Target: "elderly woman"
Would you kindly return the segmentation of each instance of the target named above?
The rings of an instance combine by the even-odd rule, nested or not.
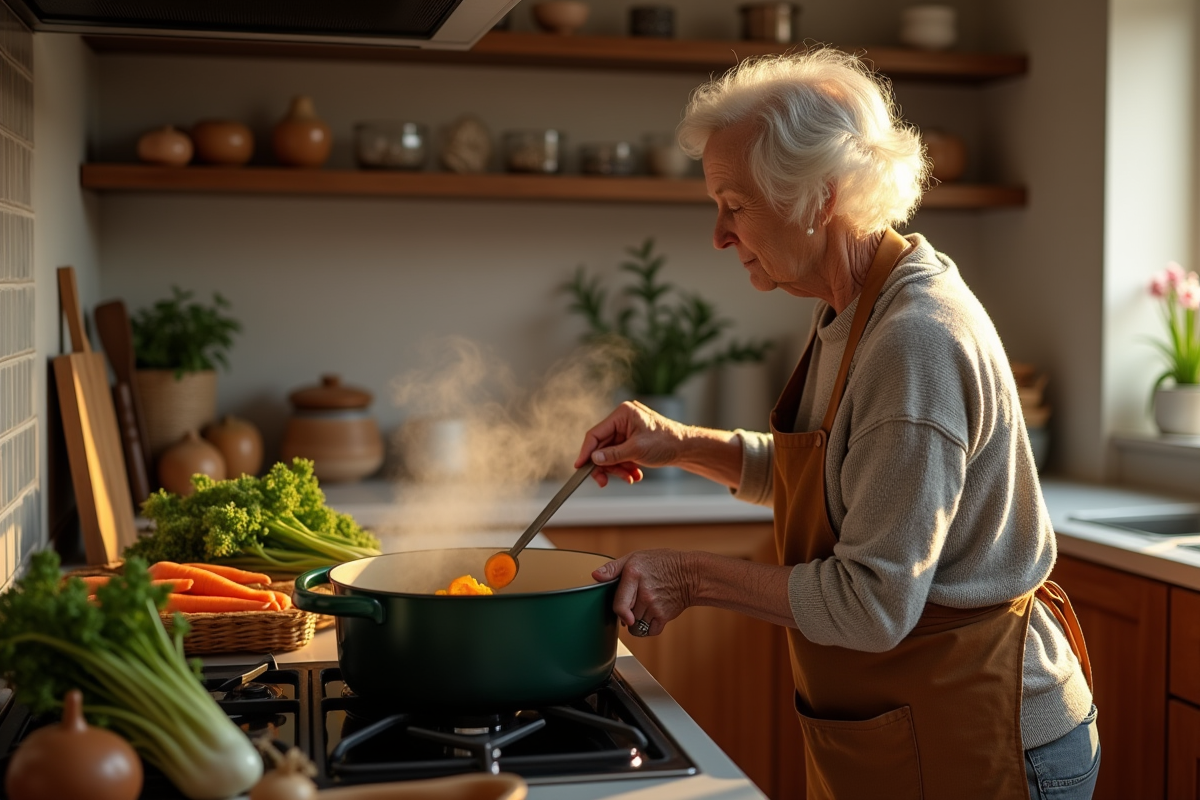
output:
[[[755,289],[818,298],[807,348],[770,417],[770,434],[704,429],[676,423],[637,403],[624,403],[587,434],[576,466],[593,461],[597,483],[640,480],[641,468],[675,465],[728,486],[739,499],[773,507],[780,567],[703,553],[663,550],[634,552],[596,570],[596,580],[620,578],[614,609],[635,636],[656,635],[691,604],[728,608],[788,627],[797,711],[805,734],[808,798],[1091,798],[1100,755],[1086,655],[1077,623],[1061,590],[1046,581],[1056,557],[1055,538],[1042,497],[1011,372],[998,334],[954,264],[917,233],[902,238],[890,225],[906,222],[920,198],[927,168],[918,135],[899,121],[889,93],[854,57],[823,49],[803,55],[749,62],[695,92],[678,133],[686,150],[703,160],[707,189],[717,206],[714,246],[734,249]]]

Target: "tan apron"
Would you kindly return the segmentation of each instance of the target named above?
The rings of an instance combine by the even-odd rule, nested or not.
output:
[[[788,630],[798,710],[805,738],[808,800],[959,800],[972,797],[1028,800],[1020,722],[1024,643],[1034,595],[1042,599],[1060,621],[1091,685],[1091,672],[1078,623],[1063,592],[1049,583],[1010,602],[985,608],[956,609],[928,603],[915,629],[894,649],[879,654],[811,643],[797,629]],[[895,230],[887,229],[866,279],[821,429],[794,434],[793,429],[812,353],[813,338],[771,415],[774,450],[775,536],[781,564],[792,565],[832,557],[836,540],[826,509],[825,458],[827,439],[845,389],[852,358],[885,281],[909,245]]]

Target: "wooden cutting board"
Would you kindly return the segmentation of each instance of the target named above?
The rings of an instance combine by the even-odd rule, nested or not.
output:
[[[136,539],[132,499],[128,483],[104,356],[92,350],[85,331],[73,267],[60,267],[58,271],[60,306],[67,319],[72,352],[55,358],[53,362],[71,473],[80,517],[86,556],[89,564],[101,564],[117,560],[122,550]]]

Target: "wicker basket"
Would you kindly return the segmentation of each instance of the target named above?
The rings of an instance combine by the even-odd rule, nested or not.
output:
[[[184,613],[180,615],[189,623],[190,629],[184,640],[184,650],[189,655],[214,654],[240,652],[280,653],[299,649],[311,641],[316,631],[330,626],[335,622],[332,616],[314,614],[293,608],[285,611],[254,611],[207,613]],[[70,571],[69,576],[83,576],[120,574],[123,567],[121,561],[109,564]],[[294,587],[294,581],[273,581],[268,587],[290,595]],[[162,619],[168,631],[172,631],[175,613],[162,613]],[[328,586],[316,587],[314,591],[328,591]],[[268,588],[261,585],[250,585],[254,588]]]

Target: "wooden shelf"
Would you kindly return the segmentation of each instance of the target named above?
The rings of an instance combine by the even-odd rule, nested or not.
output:
[[[84,41],[97,53],[241,56],[287,58],[315,58],[455,64],[692,72],[724,71],[745,57],[787,52],[801,45],[778,45],[765,42],[677,40],[598,36],[572,36],[494,31],[485,35],[470,51],[424,50],[375,46],[328,45],[191,38],[166,38],[127,36],[84,36]],[[892,78],[960,82],[982,82],[1025,74],[1028,68],[1027,57],[1016,54],[933,52],[896,47],[872,46],[840,48],[864,56],[878,71]]]
[[[103,192],[156,192],[388,197],[477,200],[573,201],[672,204],[710,204],[703,182],[697,179],[670,179],[651,177],[553,176],[493,173],[465,175],[451,173],[309,169],[270,167],[162,167],[137,164],[92,163],[81,166],[81,186]],[[1023,206],[1027,195],[1023,187],[955,184],[945,184],[932,188],[923,199],[924,209],[975,209]]]

